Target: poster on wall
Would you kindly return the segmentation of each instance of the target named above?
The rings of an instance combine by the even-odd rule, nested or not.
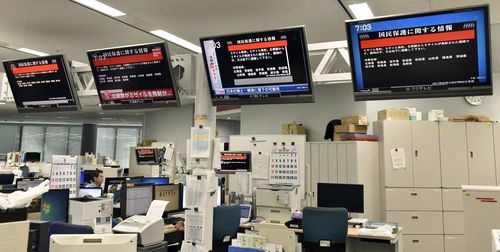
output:
[[[300,184],[299,177],[299,167],[298,148],[292,143],[291,145],[287,145],[283,143],[280,145],[274,143],[271,150],[270,161],[270,165],[269,184],[285,184],[298,185]]]
[[[80,172],[78,156],[58,155],[52,155],[52,163],[50,177],[50,189],[69,189],[70,194],[69,197],[73,198],[77,197],[78,193],[79,180]]]

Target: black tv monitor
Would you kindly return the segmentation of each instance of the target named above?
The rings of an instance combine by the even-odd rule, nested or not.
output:
[[[346,21],[346,26],[353,84],[355,101],[390,99],[463,96],[492,95],[492,86],[489,12],[488,6],[473,7],[424,13],[383,17],[365,20]]]
[[[142,179],[142,183],[152,183],[156,185],[162,185],[169,184],[169,178],[167,177],[145,177],[143,178]]]
[[[142,183],[142,181],[144,177],[142,176],[139,176],[135,177],[106,177],[105,180],[104,193],[109,193],[107,192],[113,193],[117,190],[119,191],[121,187],[120,185],[119,189],[117,186],[125,183]],[[110,191],[111,188],[114,188],[114,191]]]
[[[21,190],[26,191],[31,187],[32,188],[37,186],[43,182],[46,178],[17,178],[16,181],[16,188]]]
[[[206,37],[200,39],[213,105],[258,104],[285,103],[314,102],[314,98],[306,37],[305,26],[296,27],[256,32]]]
[[[182,206],[183,198],[183,191],[182,184],[168,184],[166,185],[155,185],[155,200],[160,200],[169,201],[165,209],[165,212],[168,213],[173,212],[177,212],[183,210]]]
[[[158,150],[157,148],[136,148],[135,151],[136,157],[136,161],[138,165],[145,165],[143,164],[150,165],[155,165],[159,164],[160,160]]]
[[[364,213],[364,186],[361,184],[345,184],[323,183],[317,183],[317,207],[341,207],[346,208],[348,212],[353,213]]]
[[[78,97],[72,83],[70,69],[64,55],[52,55],[43,57],[15,60],[8,60],[3,62],[4,67],[12,92],[18,112],[23,113],[39,112],[62,111],[77,111],[79,108]]]
[[[58,221],[67,222],[68,218],[69,198],[69,189],[52,189],[42,195],[41,202],[41,217],[40,217],[42,221]]]
[[[251,151],[225,151],[221,152],[220,159],[221,169],[217,173],[225,173],[246,172],[251,172]]]
[[[172,106],[179,106],[179,99],[176,81],[173,74],[168,47],[164,42],[152,43],[93,50],[88,51],[87,53],[101,104],[102,109],[139,109]]]
[[[155,192],[155,184],[127,184],[122,186],[121,191],[121,195],[120,206],[121,210],[120,214],[123,219],[127,218],[134,215],[145,215],[149,208],[151,203],[155,198],[154,194]]]
[[[39,152],[25,152],[22,157],[22,162],[26,163],[31,162],[40,162],[41,158],[41,153]]]

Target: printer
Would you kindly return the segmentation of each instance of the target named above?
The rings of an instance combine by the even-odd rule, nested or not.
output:
[[[154,244],[163,242],[164,238],[164,232],[165,226],[163,218],[159,218],[148,216],[136,215],[130,217],[123,221],[118,224],[112,229],[114,233],[123,233],[136,234],[138,235],[137,242],[138,246],[146,247],[154,245]]]
[[[93,227],[95,233],[99,234],[106,233],[111,233],[112,222],[113,204],[112,199],[100,198],[83,197],[81,198],[74,198],[69,200],[69,213],[68,215],[69,223],[74,224],[84,225],[88,225]]]

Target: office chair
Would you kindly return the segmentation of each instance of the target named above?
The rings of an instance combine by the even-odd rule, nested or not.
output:
[[[63,222],[58,221],[54,221],[50,223],[48,230],[48,235],[47,242],[44,246],[43,250],[39,250],[42,251],[48,251],[49,248],[50,236],[54,234],[94,234],[94,231],[92,227],[87,225],[81,225],[71,224]]]
[[[213,233],[212,252],[227,252],[232,239],[236,237],[240,222],[241,210],[240,205],[233,205],[229,206],[223,205],[214,208]]]
[[[303,210],[303,218],[302,222],[303,228],[303,241],[305,252],[314,251],[321,251],[338,252],[346,250],[346,241],[348,226],[348,213],[345,208],[305,207]]]

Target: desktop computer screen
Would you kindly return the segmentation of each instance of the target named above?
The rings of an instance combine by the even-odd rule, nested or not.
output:
[[[182,210],[181,202],[183,202],[182,196],[181,187],[182,184],[171,184],[167,185],[155,185],[155,200],[160,200],[169,201],[165,209],[165,212],[173,212]]]
[[[121,208],[121,217],[124,219],[134,215],[145,215],[149,208],[151,203],[154,199],[154,184],[128,184],[122,186],[121,191],[121,200],[120,204]]]
[[[364,188],[362,184],[344,184],[322,183],[318,183],[317,188],[317,207],[342,207],[346,208],[348,212],[353,213],[364,213]]]
[[[22,155],[22,159],[21,157],[23,163],[34,162],[40,162],[41,158],[41,153],[39,152],[26,152]]]
[[[19,178],[17,179],[16,180],[16,188],[26,191],[30,188],[35,187],[42,183],[44,181],[43,177],[42,179],[28,178]]]
[[[88,187],[84,188],[80,188],[79,191],[79,197],[89,196],[94,197],[101,197],[102,195],[102,189],[99,187]]]
[[[41,202],[41,215],[40,219],[43,221],[60,221],[67,222],[68,218],[69,196],[69,189],[52,189],[42,195]]]
[[[169,183],[169,178],[167,177],[145,177],[142,179],[142,183],[154,183],[156,185],[168,185]]]

